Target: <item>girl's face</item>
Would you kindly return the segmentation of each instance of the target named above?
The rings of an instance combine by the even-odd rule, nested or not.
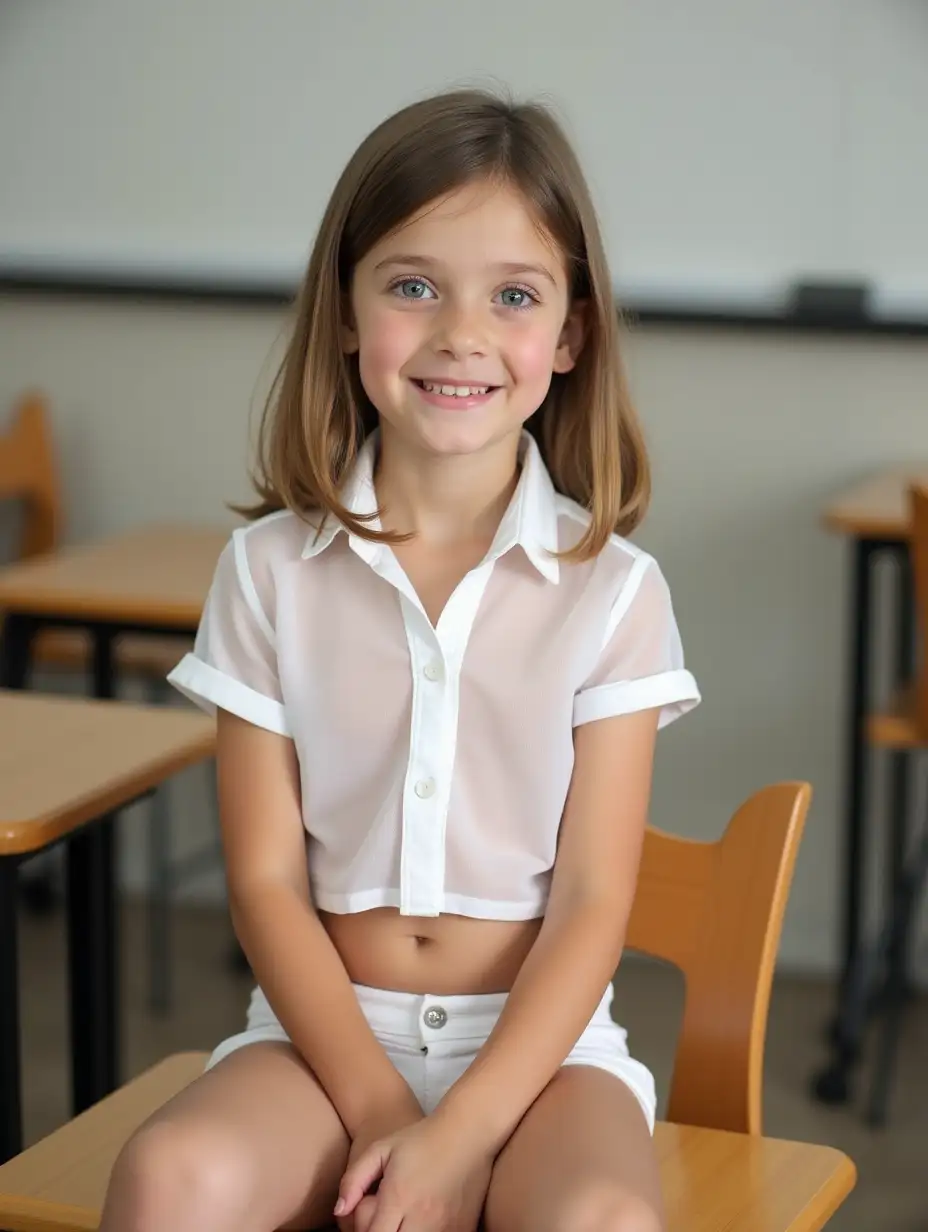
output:
[[[579,309],[570,305],[564,259],[538,230],[521,196],[510,187],[477,183],[439,199],[368,251],[354,271],[350,298],[351,316],[344,329],[344,350],[358,353],[361,381],[385,428],[412,448],[443,456],[475,453],[518,436],[524,422],[541,406],[553,375],[572,369],[583,337]]]

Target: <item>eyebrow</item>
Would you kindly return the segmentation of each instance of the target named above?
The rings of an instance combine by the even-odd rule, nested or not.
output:
[[[552,285],[557,286],[555,278],[547,268],[541,265],[518,262],[503,263],[496,264],[492,267],[494,271],[511,276],[533,274],[546,278]],[[423,254],[395,254],[378,263],[375,269],[379,270],[389,266],[414,266],[435,268],[441,265],[440,261]]]

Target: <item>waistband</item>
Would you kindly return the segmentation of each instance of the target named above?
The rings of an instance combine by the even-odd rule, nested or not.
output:
[[[360,1005],[371,1028],[375,1031],[421,1039],[436,1038],[447,1040],[489,1035],[508,1000],[509,993],[463,995],[423,994],[386,990],[355,984],[354,988]],[[609,983],[594,1013],[593,1020],[611,1020],[610,1009],[615,991]]]

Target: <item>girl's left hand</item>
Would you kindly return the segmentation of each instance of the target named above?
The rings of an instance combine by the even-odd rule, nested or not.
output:
[[[369,1189],[379,1181],[371,1223],[359,1232],[397,1232],[402,1224],[402,1232],[476,1232],[488,1190],[494,1160],[491,1153],[466,1144],[452,1127],[433,1118],[426,1118],[374,1143],[348,1167],[341,1182],[335,1214],[342,1217],[353,1211]]]

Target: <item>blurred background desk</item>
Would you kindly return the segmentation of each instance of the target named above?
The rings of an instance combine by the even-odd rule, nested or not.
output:
[[[92,644],[90,692],[99,699],[118,695],[119,639],[131,637],[137,648],[140,637],[163,650],[175,639],[179,661],[198,625],[215,566],[229,532],[218,528],[190,525],[150,525],[93,542],[58,548],[0,568],[0,687],[19,690],[28,686],[32,669],[38,666],[39,633],[49,629],[81,630]],[[152,1009],[164,1012],[170,1003],[170,967],[167,923],[172,887],[179,874],[170,857],[167,811],[161,807],[151,823],[149,869],[151,880],[150,976]],[[98,825],[88,840],[105,869],[106,895],[115,895],[114,829],[111,820]],[[50,894],[47,877],[39,899]],[[202,852],[188,862],[195,868]]]
[[[218,557],[229,535],[219,528],[163,525],[143,528],[96,542],[63,548],[51,554],[0,568],[0,609],[6,616],[0,636],[0,687],[24,687],[30,669],[32,641],[41,626],[55,626],[85,629],[93,639],[93,694],[98,697],[114,696],[114,640],[129,633],[159,637],[194,634],[196,630]]]
[[[875,991],[866,986],[863,926],[866,915],[864,891],[867,850],[865,816],[868,784],[865,719],[873,701],[872,674],[876,649],[874,644],[875,572],[878,561],[888,556],[894,561],[893,630],[894,684],[901,684],[911,677],[914,661],[914,601],[909,553],[910,521],[908,490],[912,480],[928,482],[928,464],[878,474],[844,492],[824,512],[825,528],[850,540],[851,554],[847,618],[849,623],[843,814],[840,938],[840,970],[836,1014],[830,1030],[831,1061],[813,1080],[813,1092],[825,1102],[842,1103],[848,1098],[848,1075],[859,1053],[861,1020],[858,1001],[871,998]],[[892,760],[888,814],[890,825],[886,886],[891,894],[905,853],[909,795],[908,759],[897,754]]]
[[[41,696],[0,690],[0,1163],[21,1149],[19,997],[16,876],[19,863],[63,840],[68,840],[68,933],[72,1096],[72,1110],[79,1113],[113,1089],[119,1081],[118,929],[115,910],[114,871],[109,844],[96,842],[98,833],[112,830],[112,815],[184,767],[213,756],[215,724],[205,715],[83,699]]]

